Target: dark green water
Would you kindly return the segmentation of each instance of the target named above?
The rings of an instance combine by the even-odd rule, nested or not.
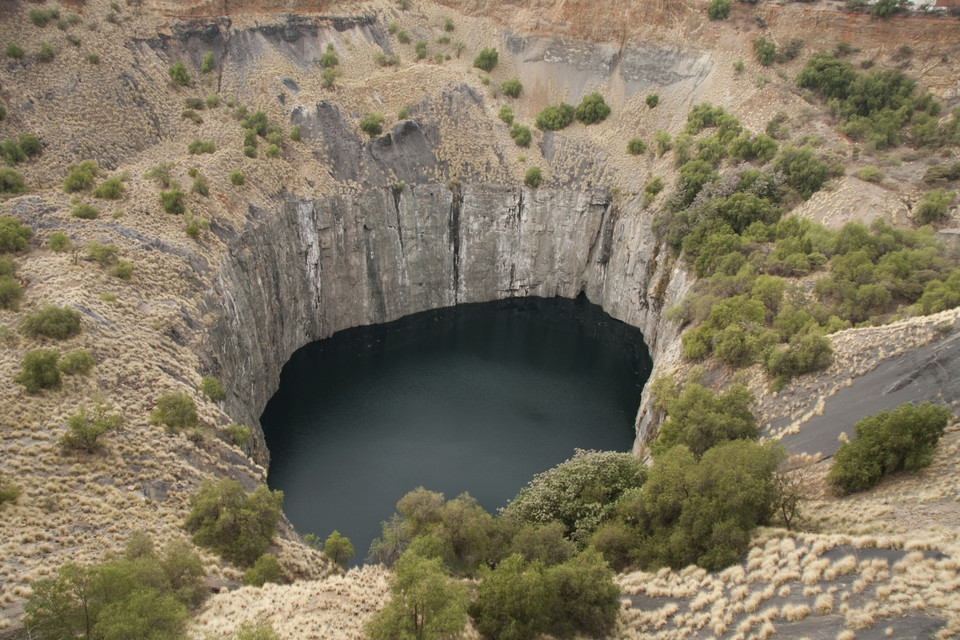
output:
[[[313,532],[324,538],[335,528],[354,542],[357,560],[362,560],[382,521],[390,517],[400,496],[420,485],[452,498],[467,491],[492,513],[504,505],[535,475],[570,457],[576,448],[629,451],[633,441],[633,421],[652,365],[640,332],[613,319],[585,301],[528,298],[421,313],[389,324],[347,330],[298,350],[283,369],[279,389],[260,418],[271,454],[268,484],[285,492],[284,511],[301,534]]]

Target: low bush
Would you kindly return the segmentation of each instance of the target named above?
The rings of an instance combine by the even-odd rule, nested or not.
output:
[[[85,160],[77,164],[70,164],[68,167],[68,174],[64,181],[63,188],[66,193],[70,193],[88,190],[92,187],[99,170],[97,163],[92,160]]]
[[[73,243],[65,233],[57,231],[50,234],[48,241],[48,246],[50,250],[58,253],[68,251],[73,245]]]
[[[218,378],[210,376],[205,376],[201,378],[200,391],[210,399],[215,402],[223,402],[226,398],[226,394]]]
[[[118,259],[119,248],[115,245],[111,243],[103,244],[92,240],[87,246],[87,257],[105,267],[116,264]]]
[[[401,30],[396,33],[397,40],[403,44],[408,44],[411,39],[409,33],[405,30]]]
[[[47,305],[34,312],[28,314],[21,320],[19,328],[22,333],[29,337],[45,337],[58,340],[63,340],[79,334],[81,330],[80,319],[80,313],[72,309],[53,305]]]
[[[838,493],[843,494],[865,490],[877,484],[884,475],[903,470],[913,471],[929,465],[936,445],[953,415],[947,408],[925,403],[918,407],[908,403],[889,411],[885,410],[862,419],[854,426],[856,438],[840,446],[833,458],[833,464],[827,477]]]
[[[511,127],[510,132],[510,136],[519,147],[528,148],[532,140],[532,134],[530,128],[526,126],[515,122]]]
[[[98,210],[92,206],[84,203],[78,203],[71,211],[71,216],[83,219],[96,219],[99,214]]]
[[[31,158],[41,155],[43,150],[43,145],[37,136],[32,133],[23,133],[18,136],[17,144],[26,157]]]
[[[0,170],[0,194],[14,194],[27,192],[28,188],[22,175],[18,172],[10,168],[2,167]]]
[[[514,116],[512,108],[507,104],[501,106],[498,115],[499,119],[508,125],[512,125],[514,120]]]
[[[107,179],[100,183],[93,191],[93,195],[98,198],[113,200],[117,200],[122,198],[126,192],[126,188],[121,178],[116,176]]]
[[[68,431],[59,438],[60,445],[66,450],[80,450],[91,454],[99,451],[102,447],[101,438],[111,432],[120,431],[123,427],[124,420],[121,414],[110,414],[110,406],[101,401],[96,401],[92,412],[88,411],[86,404],[81,404],[76,413],[68,416],[67,421]]]
[[[78,349],[64,355],[58,364],[60,371],[65,374],[70,375],[87,373],[95,364],[94,359],[90,351],[86,349]]]
[[[195,193],[204,197],[209,197],[209,183],[205,176],[198,174],[194,179],[191,188],[191,193]]]
[[[275,159],[280,157],[281,153],[280,148],[275,144],[271,144],[266,148],[265,153],[267,157]]]
[[[562,129],[570,125],[573,121],[575,116],[576,110],[573,106],[562,102],[560,105],[549,106],[543,109],[537,116],[535,122],[535,126],[539,129],[544,131],[549,130],[554,131]]]
[[[18,60],[22,59],[24,55],[24,51],[21,47],[14,43],[8,43],[5,49],[5,55],[10,58]]]
[[[634,137],[629,140],[627,144],[627,152],[631,155],[640,155],[646,152],[646,145],[642,139],[638,137]]]
[[[501,87],[504,94],[510,97],[515,98],[519,97],[522,90],[522,84],[519,79],[515,77],[504,82]]]
[[[168,68],[168,74],[174,84],[181,86],[188,86],[190,83],[190,77],[185,66],[182,62],[178,62]]]
[[[418,60],[424,59],[427,54],[427,48],[428,44],[426,40],[418,40],[414,46],[416,56]]]
[[[157,165],[148,170],[144,175],[145,178],[155,180],[162,188],[166,188],[170,187],[172,179],[172,171],[174,167],[174,162],[165,162]]]
[[[653,109],[658,105],[659,101],[659,94],[648,94],[645,100],[648,108]]]
[[[941,222],[947,219],[949,206],[955,196],[955,192],[946,192],[941,189],[935,189],[924,194],[922,199],[917,207],[916,216],[917,221],[921,224],[928,224],[932,222]]]
[[[644,192],[644,204],[647,205],[663,190],[664,186],[661,177],[654,177],[645,185]]]
[[[473,62],[473,67],[481,69],[489,73],[496,65],[498,61],[498,52],[496,48],[485,48],[476,56]]]
[[[711,0],[708,6],[708,16],[710,20],[719,20],[728,18],[732,4],[732,0]]]
[[[885,177],[884,173],[880,169],[873,165],[869,165],[862,168],[858,171],[858,176],[861,180],[874,183],[881,183]]]
[[[124,260],[119,260],[116,265],[114,265],[110,271],[110,275],[122,280],[131,280],[134,269],[134,265],[132,262]]]
[[[453,20],[450,18],[446,18],[443,27],[445,32],[451,32],[455,30],[455,26]]]
[[[4,215],[0,217],[0,253],[14,253],[26,251],[28,248],[28,240],[32,237],[33,233],[31,228],[20,223],[20,221],[13,217]]]
[[[244,184],[245,180],[244,174],[238,170],[230,171],[229,178],[232,184],[236,186],[241,186]]]
[[[575,115],[576,119],[588,125],[600,122],[606,119],[609,115],[611,110],[600,93],[594,92],[584,97],[575,110]]]
[[[185,193],[181,190],[177,189],[173,189],[168,191],[161,191],[159,197],[161,206],[166,213],[175,214],[182,214],[186,212],[185,199]]]
[[[252,441],[250,429],[244,425],[232,424],[225,428],[225,433],[235,445],[245,450],[249,447]]]
[[[0,506],[8,502],[15,503],[21,494],[21,488],[17,485],[4,474],[0,474]]]
[[[262,554],[255,562],[252,567],[246,570],[241,578],[244,585],[249,586],[262,587],[266,582],[276,583],[280,581],[282,571],[279,563],[275,555],[269,554]]]
[[[301,125],[298,124],[291,127],[290,136],[290,140],[296,142],[301,141]],[[404,118],[399,119],[406,119],[406,117],[402,117]]]
[[[23,385],[28,393],[36,393],[43,389],[58,389],[61,384],[61,375],[58,367],[59,351],[52,349],[36,349],[27,352],[23,357],[21,363],[21,371],[13,380]]]
[[[194,429],[198,423],[195,401],[188,394],[181,392],[172,392],[164,394],[157,399],[155,408],[150,415],[150,424],[162,425],[173,432],[177,432]]]
[[[207,52],[203,57],[201,67],[201,72],[205,74],[210,72],[214,70],[216,66],[216,61],[215,56],[213,52]]]
[[[23,294],[22,288],[19,282],[11,275],[5,274],[0,276],[0,309],[16,311],[19,309],[19,303],[22,298]]]
[[[328,43],[325,53],[321,57],[320,63],[322,68],[328,68],[336,66],[340,63],[335,52],[333,43]]]
[[[283,499],[283,491],[269,491],[267,486],[259,485],[252,494],[246,493],[238,482],[230,478],[224,478],[215,484],[207,480],[190,498],[191,509],[184,524],[185,529],[192,533],[194,542],[199,545],[211,549],[225,558],[241,566],[252,566],[271,543],[275,534]]]
[[[542,176],[540,168],[536,166],[528,168],[524,178],[525,185],[534,189],[539,187],[542,181]]]
[[[36,56],[37,61],[44,63],[51,62],[55,56],[55,51],[50,43],[42,42],[39,46]]]
[[[381,114],[377,113],[366,115],[359,123],[359,128],[371,137],[379,136],[382,132],[382,125],[384,118]]]
[[[194,139],[191,143],[188,144],[188,153],[195,155],[210,153],[214,153],[216,149],[215,141],[202,141],[198,139]]]
[[[205,109],[206,105],[205,101],[198,97],[189,97],[184,99],[184,104],[187,109],[191,109],[200,111]]]

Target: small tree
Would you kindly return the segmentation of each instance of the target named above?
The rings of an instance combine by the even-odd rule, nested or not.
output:
[[[948,209],[950,204],[955,196],[955,192],[946,192],[941,189],[936,189],[925,193],[917,208],[916,219],[921,224],[928,224],[932,222],[940,222],[948,219]]]
[[[627,150],[630,155],[640,155],[646,152],[646,146],[644,142],[641,138],[637,137],[633,137],[628,141],[627,146]]]
[[[582,98],[583,99],[576,109],[575,114],[576,119],[588,125],[603,121],[610,114],[611,110],[600,93],[594,92]]]
[[[61,381],[60,371],[57,366],[59,359],[59,351],[52,349],[37,349],[26,352],[21,362],[21,372],[13,380],[23,385],[28,393],[36,393],[43,389],[55,389],[60,387]]]
[[[522,84],[518,78],[513,78],[504,82],[501,87],[504,94],[513,98],[517,98],[520,94],[522,90]]]
[[[190,83],[190,78],[185,66],[182,62],[178,62],[168,68],[168,73],[171,79],[176,85],[183,86],[188,86]]]
[[[328,537],[324,545],[323,553],[334,562],[344,568],[354,555],[354,548],[349,538],[343,536],[335,529]]]
[[[473,67],[481,69],[489,73],[496,65],[498,61],[498,53],[496,48],[485,48],[476,56],[473,62]]]
[[[37,337],[42,336],[57,340],[63,340],[80,333],[80,313],[72,309],[58,307],[54,305],[46,305],[40,309],[25,316],[20,323],[20,332],[29,337]]]
[[[380,113],[374,113],[366,116],[359,122],[359,128],[371,137],[379,136],[382,132],[382,125],[384,118]]]
[[[92,160],[85,160],[77,164],[70,164],[68,167],[68,174],[63,185],[65,193],[70,193],[88,190],[93,186],[94,180],[98,173],[98,166],[96,162]]]
[[[163,209],[166,213],[175,214],[182,214],[186,211],[185,200],[185,193],[179,189],[174,189],[167,191],[161,191],[159,197],[160,202]]]
[[[708,16],[710,20],[719,20],[728,18],[733,0],[712,0],[708,6]]]
[[[519,146],[525,148],[529,146],[532,140],[532,136],[530,128],[515,122],[511,127],[510,134],[515,143]]]
[[[67,420],[68,431],[58,439],[62,447],[69,450],[82,450],[88,453],[94,453],[100,450],[102,446],[100,439],[106,433],[122,429],[124,420],[121,414],[108,415],[110,407],[102,401],[95,401],[93,413],[88,413],[86,404],[81,404],[76,413],[69,416]]]
[[[648,94],[646,97],[646,103],[650,109],[655,108],[659,102],[659,98],[658,94]]]
[[[513,125],[514,116],[512,108],[507,104],[501,106],[500,110],[498,115],[499,119],[508,125]]]
[[[282,572],[281,567],[275,555],[271,554],[262,554],[256,561],[252,567],[245,572],[242,577],[243,585],[261,587],[268,582],[276,583],[280,581]]]
[[[196,427],[198,422],[195,402],[188,394],[181,392],[163,394],[156,402],[156,407],[150,414],[150,424],[162,425],[175,432]]]
[[[524,181],[525,185],[535,189],[539,187],[542,181],[541,169],[537,166],[535,166],[528,169],[525,175]]]

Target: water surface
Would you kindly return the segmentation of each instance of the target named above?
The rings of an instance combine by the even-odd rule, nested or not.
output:
[[[268,485],[285,492],[284,511],[301,534],[313,532],[324,538],[335,528],[352,540],[360,561],[402,495],[419,486],[444,493],[448,499],[467,491],[492,513],[516,494],[534,475],[570,457],[576,448],[628,451],[633,443],[633,422],[651,363],[639,331],[614,320],[585,301],[529,298],[421,313],[390,324],[351,329],[298,350],[283,369],[279,389],[260,418],[271,454]]]

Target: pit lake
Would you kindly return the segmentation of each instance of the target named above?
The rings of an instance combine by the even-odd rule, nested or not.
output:
[[[400,497],[418,486],[444,493],[449,500],[466,491],[493,515],[536,475],[571,457],[577,448],[630,451],[634,438],[633,423],[652,364],[640,331],[610,317],[582,297],[576,300],[529,298],[453,307],[410,316],[392,323],[346,330],[297,350],[283,369],[278,390],[260,418],[271,457],[268,485],[285,493],[284,511],[301,535],[312,532],[324,540],[333,529],[350,538],[356,551],[352,565],[362,562],[383,521],[390,518]]]

